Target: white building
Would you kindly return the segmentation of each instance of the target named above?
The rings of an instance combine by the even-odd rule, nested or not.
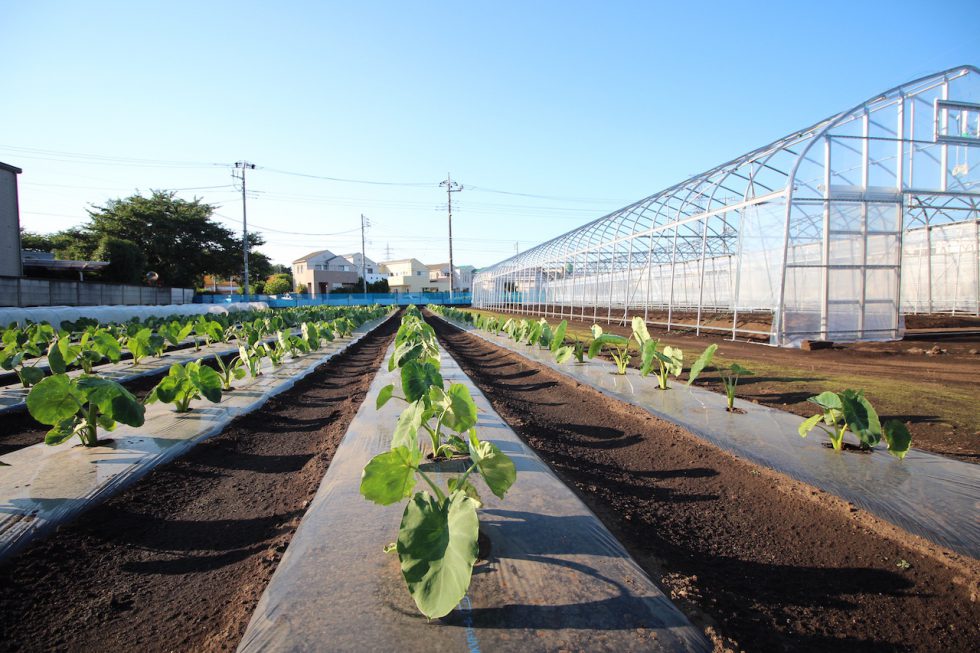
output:
[[[365,279],[369,284],[378,282],[386,278],[387,274],[382,274],[378,264],[369,258],[363,256],[363,261],[364,265],[363,269]],[[341,256],[352,264],[354,270],[360,277],[362,273],[362,253],[354,253]]]

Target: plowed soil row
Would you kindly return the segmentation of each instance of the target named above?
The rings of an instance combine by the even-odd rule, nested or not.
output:
[[[256,604],[316,490],[345,431],[363,399],[397,327],[398,319],[393,318],[286,392],[270,400],[261,410],[235,420],[223,433],[196,446],[183,458],[156,469],[127,490],[0,565],[0,651],[234,651]]]
[[[679,428],[436,319],[430,319],[443,344],[515,431],[524,438],[582,498],[693,621],[705,628],[720,650],[773,651],[974,651],[980,638],[980,563],[932,545],[816,489],[732,456]]]

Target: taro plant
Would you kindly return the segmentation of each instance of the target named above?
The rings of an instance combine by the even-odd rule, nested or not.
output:
[[[446,392],[439,370],[438,348],[433,352],[429,347],[429,327],[411,310],[403,319],[389,369],[400,366],[403,398],[409,404],[396,423],[390,450],[375,456],[363,469],[360,491],[365,498],[381,505],[390,505],[407,499],[396,542],[384,550],[398,552],[404,581],[419,610],[430,619],[445,616],[462,600],[469,586],[478,551],[479,520],[477,510],[483,503],[471,478],[481,477],[494,496],[502,498],[516,479],[516,469],[512,461],[494,444],[479,440],[476,430],[476,407],[465,384],[452,384]],[[429,433],[432,455],[448,450],[468,455],[469,460],[464,472],[449,479],[444,490],[423,467],[424,447],[418,435],[423,429]],[[394,384],[383,387],[375,405],[380,408],[394,396]],[[443,426],[456,433],[445,446],[440,442]],[[429,489],[414,491],[421,480]]]
[[[214,403],[220,403],[222,394],[222,379],[215,370],[197,361],[192,361],[182,365],[176,364],[171,366],[167,376],[162,379],[146,398],[147,405],[157,401],[174,404],[176,413],[184,413],[190,411],[190,401],[203,397]]]
[[[802,422],[798,430],[801,437],[806,437],[814,427],[820,428],[829,436],[832,447],[837,451],[842,450],[845,431],[850,430],[858,439],[862,450],[871,450],[884,438],[889,452],[900,459],[905,457],[911,445],[911,436],[904,423],[893,418],[882,425],[876,411],[862,390],[847,389],[839,393],[835,393],[827,391],[811,397],[807,401],[816,404],[822,411]]]
[[[743,376],[753,376],[754,372],[736,363],[730,365],[716,368],[724,384],[727,401],[727,409],[730,413],[735,411],[734,402],[736,394],[736,390],[739,378]]]
[[[45,443],[51,445],[60,444],[75,435],[79,436],[83,445],[90,447],[98,445],[98,427],[111,432],[119,422],[136,427],[144,424],[144,406],[129,392],[116,382],[101,377],[84,374],[71,379],[67,374],[55,374],[44,379],[33,387],[26,401],[31,416],[39,422],[54,427],[45,435]]]
[[[0,352],[0,369],[15,372],[23,387],[28,388],[40,382],[45,376],[43,369],[39,365],[42,354],[49,347],[49,343],[58,336],[53,327],[46,323],[28,324],[23,329],[14,327],[5,331],[2,337],[3,348]]]
[[[241,356],[235,356],[226,363],[220,355],[215,355],[215,361],[218,368],[218,374],[221,380],[221,386],[223,391],[227,392],[233,390],[232,383],[233,380],[242,380],[246,375],[246,371]]]
[[[605,333],[599,325],[592,325],[593,340],[589,348],[588,353],[589,358],[594,358],[599,355],[604,347],[608,347],[612,350],[610,353],[616,365],[618,374],[625,375],[631,358],[629,352],[629,339],[615,334]]]
[[[162,354],[165,344],[164,338],[158,334],[154,333],[151,328],[142,328],[137,331],[126,339],[126,347],[132,355],[134,366],[139,364],[141,360],[149,356],[154,355],[158,356]]]
[[[167,324],[160,325],[157,330],[162,337],[173,346],[178,346],[191,334],[195,327],[194,323],[189,321],[184,323],[175,320]]]
[[[669,389],[668,379],[671,374],[676,378],[680,375],[683,369],[683,350],[667,345],[661,352],[658,348],[659,340],[651,339],[645,342],[641,351],[642,360],[640,374],[646,376],[653,371],[658,384],[658,388],[662,390]]]
[[[247,348],[242,345],[239,348],[239,359],[247,370],[250,377],[254,378],[261,375],[261,361],[265,354],[263,345],[257,345],[253,348]]]
[[[563,344],[568,325],[566,320],[562,320],[553,332],[550,345],[550,349],[555,359],[556,363],[563,364],[576,353],[575,345],[569,346]],[[576,345],[579,345],[580,350],[583,351],[580,344],[576,340]],[[582,356],[578,356],[580,363]]]

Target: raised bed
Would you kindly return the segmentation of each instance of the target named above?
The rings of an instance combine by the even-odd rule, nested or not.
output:
[[[256,410],[271,397],[288,389],[327,360],[341,352],[392,316],[385,317],[359,326],[352,336],[328,343],[327,349],[296,357],[275,368],[267,360],[263,362],[263,375],[234,382],[235,390],[225,396],[220,404],[200,405],[188,414],[177,414],[168,404],[154,404],[147,407],[145,424],[140,427],[119,426],[102,446],[87,448],[74,445],[73,441],[53,447],[41,443],[22,448],[0,457],[8,465],[0,476],[0,558],[10,555],[23,546],[32,538],[100,502],[130,484],[156,466],[180,455],[200,441],[220,432],[236,417]]]
[[[400,505],[382,508],[366,501],[359,491],[362,467],[376,454],[390,449],[392,426],[402,408],[392,401],[378,411],[369,399],[352,422],[313,501],[256,609],[238,651],[330,650],[507,651],[548,650],[629,651],[709,651],[708,642],[665,597],[602,524],[501,419],[449,356],[442,354],[442,374],[447,383],[462,383],[471,387],[479,412],[478,431],[515,461],[519,477],[502,502],[489,494],[481,514],[481,530],[489,540],[489,556],[476,566],[469,593],[460,606],[445,619],[428,622],[418,613],[401,579],[397,556],[381,553],[381,545],[394,537],[402,514]],[[382,366],[367,395],[372,398],[399,375]],[[448,475],[429,469],[440,479]]]
[[[612,364],[597,359],[558,365],[549,351],[517,344],[504,336],[494,335],[454,321],[454,325],[483,339],[553,369],[610,396],[632,404],[684,428],[723,449],[834,494],[902,528],[958,552],[980,559],[980,467],[913,449],[900,461],[880,452],[870,454],[833,451],[824,446],[819,437],[800,438],[797,432],[801,420],[798,416],[765,406],[741,402],[744,414],[727,413],[724,396],[674,381],[669,391],[658,390],[652,377],[643,378],[631,370],[627,375],[616,375]],[[846,434],[852,443],[858,443],[852,435]]]

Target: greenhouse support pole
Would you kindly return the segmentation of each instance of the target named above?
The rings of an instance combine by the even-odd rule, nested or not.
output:
[[[828,314],[829,296],[830,236],[830,217],[831,203],[830,194],[831,172],[831,143],[830,138],[825,136],[824,141],[825,166],[824,173],[824,193],[822,233],[823,237],[821,259],[820,327],[820,340],[828,340],[828,326],[829,318]],[[788,222],[787,224],[787,246],[788,250]],[[784,277],[786,273],[785,268],[786,262],[784,260]]]
[[[702,222],[703,226],[700,260],[700,270],[699,293],[696,323],[696,335],[700,335],[701,327],[702,312],[704,285],[706,261],[705,259],[708,224],[709,218],[705,217]]]
[[[906,97],[903,91],[899,96],[899,102],[896,114],[897,123],[896,128],[897,145],[896,160],[896,191],[899,197],[895,228],[898,234],[898,266],[896,272],[894,291],[895,303],[892,322],[893,326],[893,337],[898,338],[899,334],[900,318],[902,302],[902,281],[905,223],[904,167],[905,163],[904,149],[905,145],[905,109]]]
[[[870,116],[866,106],[862,120],[863,139],[862,146],[862,186],[865,197],[861,204],[861,226],[862,258],[860,282],[860,309],[858,317],[859,338],[864,339],[867,284],[867,270],[868,258],[867,254],[868,240],[868,210],[869,160],[870,134],[869,130]]]
[[[975,272],[974,285],[976,293],[975,300],[975,314],[980,318],[980,217],[974,223],[975,230],[974,253],[977,264]]]
[[[674,228],[674,232],[672,242],[670,285],[668,296],[667,332],[671,331],[673,307],[674,287],[676,264],[677,243],[678,233],[678,226],[675,221]]]

